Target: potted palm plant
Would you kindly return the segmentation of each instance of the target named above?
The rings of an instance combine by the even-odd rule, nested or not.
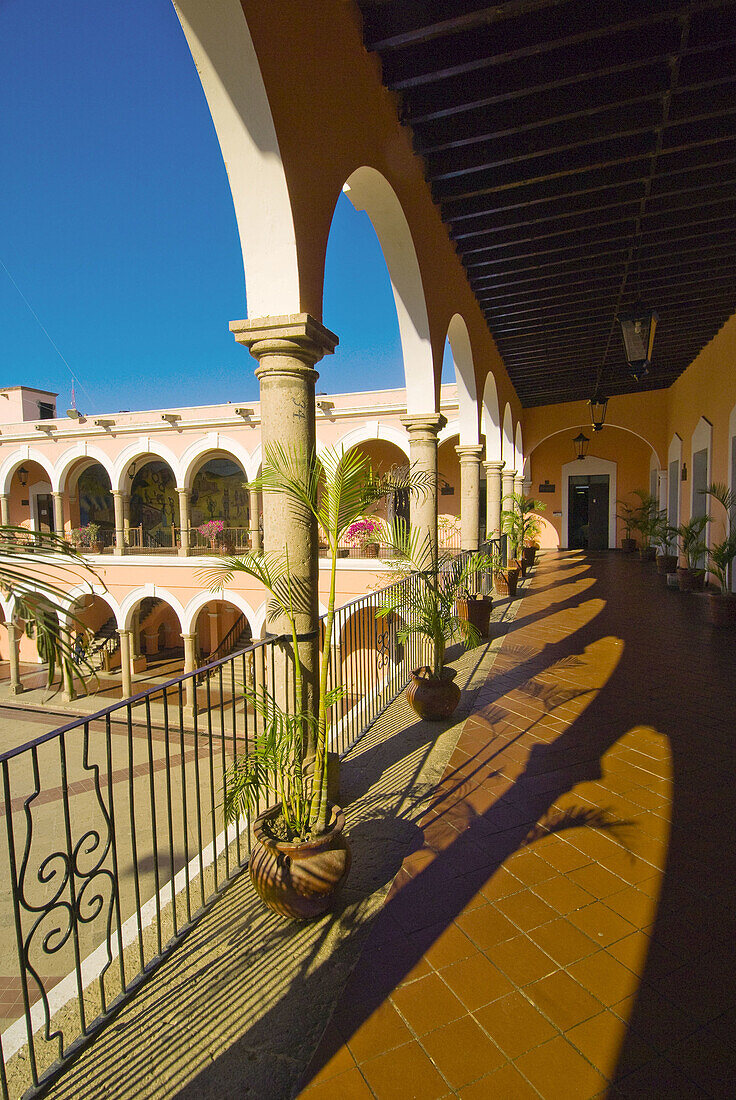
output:
[[[509,501],[511,506],[501,512],[501,528],[509,537],[512,549],[512,560],[517,562],[522,576],[525,575],[529,560],[524,558],[524,547],[539,532],[540,522],[537,513],[545,510],[545,503],[521,493],[512,492],[503,498],[504,502]]]
[[[700,564],[708,550],[704,537],[705,528],[710,520],[708,515],[692,517],[687,523],[681,524],[675,529],[679,540],[681,555],[685,562],[684,566],[677,566],[678,585],[681,591],[691,591],[704,588],[704,570]]]
[[[224,811],[229,824],[245,813],[254,814],[265,799],[274,800],[254,821],[250,874],[255,888],[265,904],[279,914],[296,919],[312,919],[327,911],[352,862],[341,808],[328,801],[328,720],[331,709],[345,693],[342,688],[329,687],[331,645],[334,622],[338,549],[349,527],[384,495],[417,487],[417,474],[399,483],[393,476],[374,477],[368,459],[358,451],[343,452],[327,449],[307,457],[277,445],[266,449],[261,476],[252,484],[260,491],[280,494],[294,511],[294,522],[315,522],[326,543],[330,579],[319,666],[316,709],[308,707],[310,685],[300,663],[296,614],[301,595],[292,578],[287,545],[282,553],[251,552],[241,557],[229,557],[199,572],[213,592],[221,590],[236,573],[244,573],[263,583],[271,598],[272,605],[287,622],[294,669],[295,701],[282,706],[268,686],[246,689],[246,698],[260,719],[260,730],[247,754],[236,758],[225,776]]]
[[[457,603],[475,583],[478,574],[492,571],[492,561],[487,554],[475,553],[459,558],[439,551],[433,541],[408,528],[400,518],[390,528],[389,549],[399,563],[397,567],[409,583],[390,587],[378,612],[379,618],[395,614],[403,624],[397,631],[397,639],[404,644],[416,638],[425,644],[429,662],[411,672],[411,681],[406,690],[406,697],[410,705],[422,719],[440,721],[450,717],[458,705],[461,691],[454,682],[455,670],[445,667],[445,654],[448,643],[459,640],[467,647],[478,644],[481,632],[469,619],[459,614]]]
[[[710,570],[718,580],[720,591],[709,593],[708,604],[708,613],[710,621],[717,626],[736,626],[736,595],[733,591],[733,563],[736,558],[736,492],[722,483],[713,483],[704,491],[706,495],[719,502],[725,511],[725,538],[708,549],[707,553]]]
[[[620,510],[616,514],[616,518],[620,520],[624,527],[624,535],[621,540],[621,548],[624,553],[633,553],[637,547],[636,539],[632,537],[632,533],[636,517],[636,507],[627,501],[618,500],[617,504]]]
[[[634,508],[632,527],[640,533],[641,537],[640,557],[642,561],[653,561],[656,556],[656,550],[652,543],[659,521],[660,510],[657,499],[651,494],[643,490],[638,489],[633,492],[639,498],[640,504]]]
[[[661,510],[658,515],[657,523],[652,528],[652,543],[658,551],[656,561],[658,574],[663,575],[674,573],[677,567],[677,555],[673,552],[676,544],[677,530],[668,523],[666,510]]]

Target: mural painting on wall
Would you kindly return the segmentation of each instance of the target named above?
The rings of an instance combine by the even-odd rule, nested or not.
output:
[[[206,463],[194,478],[190,502],[191,522],[194,528],[213,519],[223,520],[226,528],[243,528],[248,526],[248,490],[246,477],[242,469],[235,463],[227,459],[212,459]]]
[[[179,508],[173,472],[166,463],[157,460],[146,463],[136,474],[131,487],[130,502],[130,515],[131,525],[135,527],[142,525],[146,532],[152,533],[174,526],[179,526]]]
[[[78,494],[80,513],[80,525],[85,526],[91,523],[98,523],[102,529],[114,530],[114,509],[109,476],[103,466],[96,464],[81,472],[78,481]]]

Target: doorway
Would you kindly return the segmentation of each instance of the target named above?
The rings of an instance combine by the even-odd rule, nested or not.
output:
[[[54,522],[53,499],[51,494],[46,494],[40,493],[36,496],[37,528],[40,532],[50,533],[54,533]]]
[[[609,474],[597,474],[595,475],[570,475],[569,480],[568,503],[568,548],[575,549],[603,550],[608,548],[609,508]]]

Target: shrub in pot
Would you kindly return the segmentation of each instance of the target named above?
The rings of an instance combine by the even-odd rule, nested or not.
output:
[[[632,537],[632,532],[634,528],[634,522],[636,518],[636,508],[631,504],[622,500],[617,500],[617,504],[620,510],[616,514],[616,518],[620,520],[624,527],[624,535],[621,541],[621,548],[624,553],[633,553],[637,548],[637,544],[636,539]]]
[[[708,613],[710,621],[717,626],[736,626],[736,595],[733,591],[733,563],[736,558],[736,525],[733,520],[736,509],[736,493],[722,483],[713,483],[704,492],[723,506],[725,517],[726,537],[708,549],[707,553],[710,570],[716,577],[720,591],[709,593],[708,604]]]
[[[512,561],[517,562],[522,576],[524,576],[527,566],[531,564],[528,558],[524,560],[524,549],[527,544],[532,542],[539,532],[540,524],[538,513],[545,510],[546,506],[543,502],[521,493],[514,492],[504,497],[502,503],[509,502],[509,506],[501,511],[501,530],[509,536]]]
[[[78,550],[88,550],[93,553],[100,553],[102,548],[100,538],[100,525],[94,522],[91,522],[86,525],[71,530],[68,534],[68,540],[73,547]]]
[[[516,594],[520,569],[516,563],[504,566],[499,562],[493,564],[493,576],[494,590],[499,595],[513,598]]]
[[[454,682],[455,671],[444,666],[447,643],[460,640],[467,648],[479,643],[481,631],[458,612],[458,600],[475,584],[478,574],[491,571],[492,562],[488,554],[474,553],[458,558],[439,552],[433,541],[408,527],[401,519],[396,519],[390,530],[390,551],[402,563],[399,569],[412,583],[389,587],[378,613],[381,618],[395,613],[405,624],[397,630],[397,639],[404,644],[417,637],[425,641],[429,663],[413,671],[406,696],[413,709],[425,720],[442,720],[451,717],[460,699],[460,690]]]
[[[694,517],[675,528],[680,545],[681,555],[686,565],[677,567],[678,585],[681,591],[690,591],[704,588],[704,570],[699,564],[708,551],[704,536],[705,529],[710,519],[708,515]]]
[[[639,498],[640,504],[633,509],[632,528],[641,534],[640,558],[644,561],[655,560],[656,552],[653,542],[653,537],[656,533],[660,518],[660,512],[657,498],[644,490],[636,489],[633,494]]]
[[[267,447],[260,476],[252,488],[281,495],[293,523],[316,524],[325,538],[330,566],[328,596],[319,669],[316,713],[306,705],[311,685],[300,664],[296,613],[303,596],[290,575],[288,544],[282,553],[251,553],[225,559],[198,573],[217,592],[239,572],[260,580],[270,595],[271,605],[289,625],[296,700],[285,710],[267,688],[245,690],[248,701],[260,718],[260,728],[247,755],[236,758],[226,774],[224,800],[226,822],[233,822],[242,814],[255,812],[267,797],[273,802],[254,822],[250,874],[255,888],[266,905],[276,912],[295,919],[312,919],[327,911],[351,864],[341,808],[328,801],[328,714],[345,692],[328,686],[335,606],[338,548],[349,526],[383,495],[412,489],[419,478],[375,477],[367,458],[358,451],[325,450],[309,456],[280,446]]]
[[[656,563],[658,574],[663,575],[674,573],[677,567],[677,556],[674,552],[676,546],[677,532],[675,528],[668,523],[666,510],[660,510],[657,523],[653,528],[652,537],[652,543],[657,551]]]

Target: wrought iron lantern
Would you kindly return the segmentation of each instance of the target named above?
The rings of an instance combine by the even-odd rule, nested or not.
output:
[[[618,318],[621,327],[626,357],[633,376],[638,382],[647,375],[651,361],[654,338],[658,317],[657,313],[638,302],[632,309],[621,313]]]
[[[28,478],[28,471],[25,467],[21,466],[17,471],[19,480],[22,487],[26,486]]]
[[[597,391],[588,403],[590,408],[591,420],[593,430],[597,432],[601,430],[604,424],[607,410],[608,398],[603,395],[600,391]]]
[[[584,435],[581,431],[574,439],[573,441],[575,448],[577,460],[583,460],[586,456],[588,448],[590,442],[589,438]]]

